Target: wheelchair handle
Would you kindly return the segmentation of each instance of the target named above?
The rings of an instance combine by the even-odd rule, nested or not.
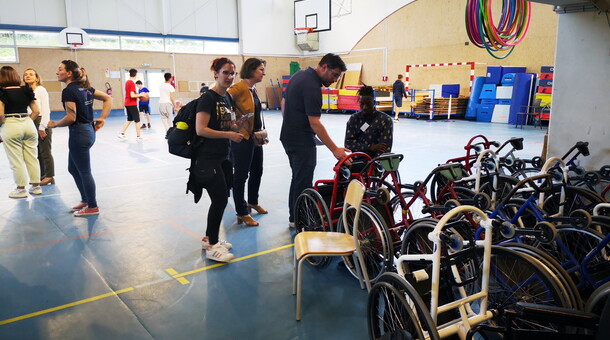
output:
[[[333,171],[336,172],[342,167],[347,160],[357,157],[362,157],[367,159],[367,162],[371,160],[371,158],[368,154],[361,152],[356,152],[349,154],[342,159],[333,167]]]

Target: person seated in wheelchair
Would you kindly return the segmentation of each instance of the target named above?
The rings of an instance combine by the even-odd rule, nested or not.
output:
[[[391,151],[393,140],[393,122],[390,116],[382,112],[376,110],[374,98],[374,89],[370,86],[365,85],[358,90],[360,111],[353,114],[347,121],[344,146],[353,152],[363,152],[374,158],[384,153]],[[365,166],[356,161],[352,166],[352,172],[359,166]]]

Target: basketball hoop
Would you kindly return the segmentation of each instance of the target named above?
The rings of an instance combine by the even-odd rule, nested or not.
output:
[[[294,31],[295,35],[305,34],[309,33],[313,33],[313,28],[309,27],[303,27],[301,28],[295,28]]]
[[[89,45],[90,41],[88,34],[83,30],[79,28],[73,27],[67,27],[60,32],[59,36],[60,42],[64,44],[68,47],[72,49],[76,49],[80,47],[87,46]]]

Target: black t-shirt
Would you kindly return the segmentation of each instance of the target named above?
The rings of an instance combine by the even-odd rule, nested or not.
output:
[[[22,86],[18,88],[0,88],[0,99],[5,105],[5,114],[18,113],[27,113],[27,109],[30,104],[35,98],[34,93],[29,86]]]
[[[235,119],[235,111],[232,104],[232,101],[229,97],[228,93],[223,97],[212,90],[208,90],[201,96],[197,105],[197,114],[201,114],[210,113],[210,118],[208,124],[209,128],[220,131],[230,131],[232,124]],[[229,153],[230,145],[229,139],[223,138],[217,139],[205,138],[202,144],[197,151],[198,157],[213,159],[218,159],[227,158]]]
[[[62,92],[62,100],[61,98],[65,110],[66,106],[66,102],[74,102],[76,106],[76,123],[93,123],[93,103],[94,97],[93,95],[95,91],[93,88],[86,89],[82,87],[80,83],[76,82],[71,82]]]

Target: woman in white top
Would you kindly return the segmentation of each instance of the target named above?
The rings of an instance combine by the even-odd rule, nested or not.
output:
[[[51,152],[52,144],[52,129],[48,128],[47,125],[50,119],[50,113],[49,96],[47,90],[41,85],[42,81],[36,70],[29,68],[24,71],[23,78],[24,83],[30,87],[34,92],[38,106],[40,110],[40,115],[34,122],[38,129],[38,134],[39,138],[38,145],[38,158],[41,172],[41,178],[40,185],[47,185],[55,183],[54,176],[54,159]]]

